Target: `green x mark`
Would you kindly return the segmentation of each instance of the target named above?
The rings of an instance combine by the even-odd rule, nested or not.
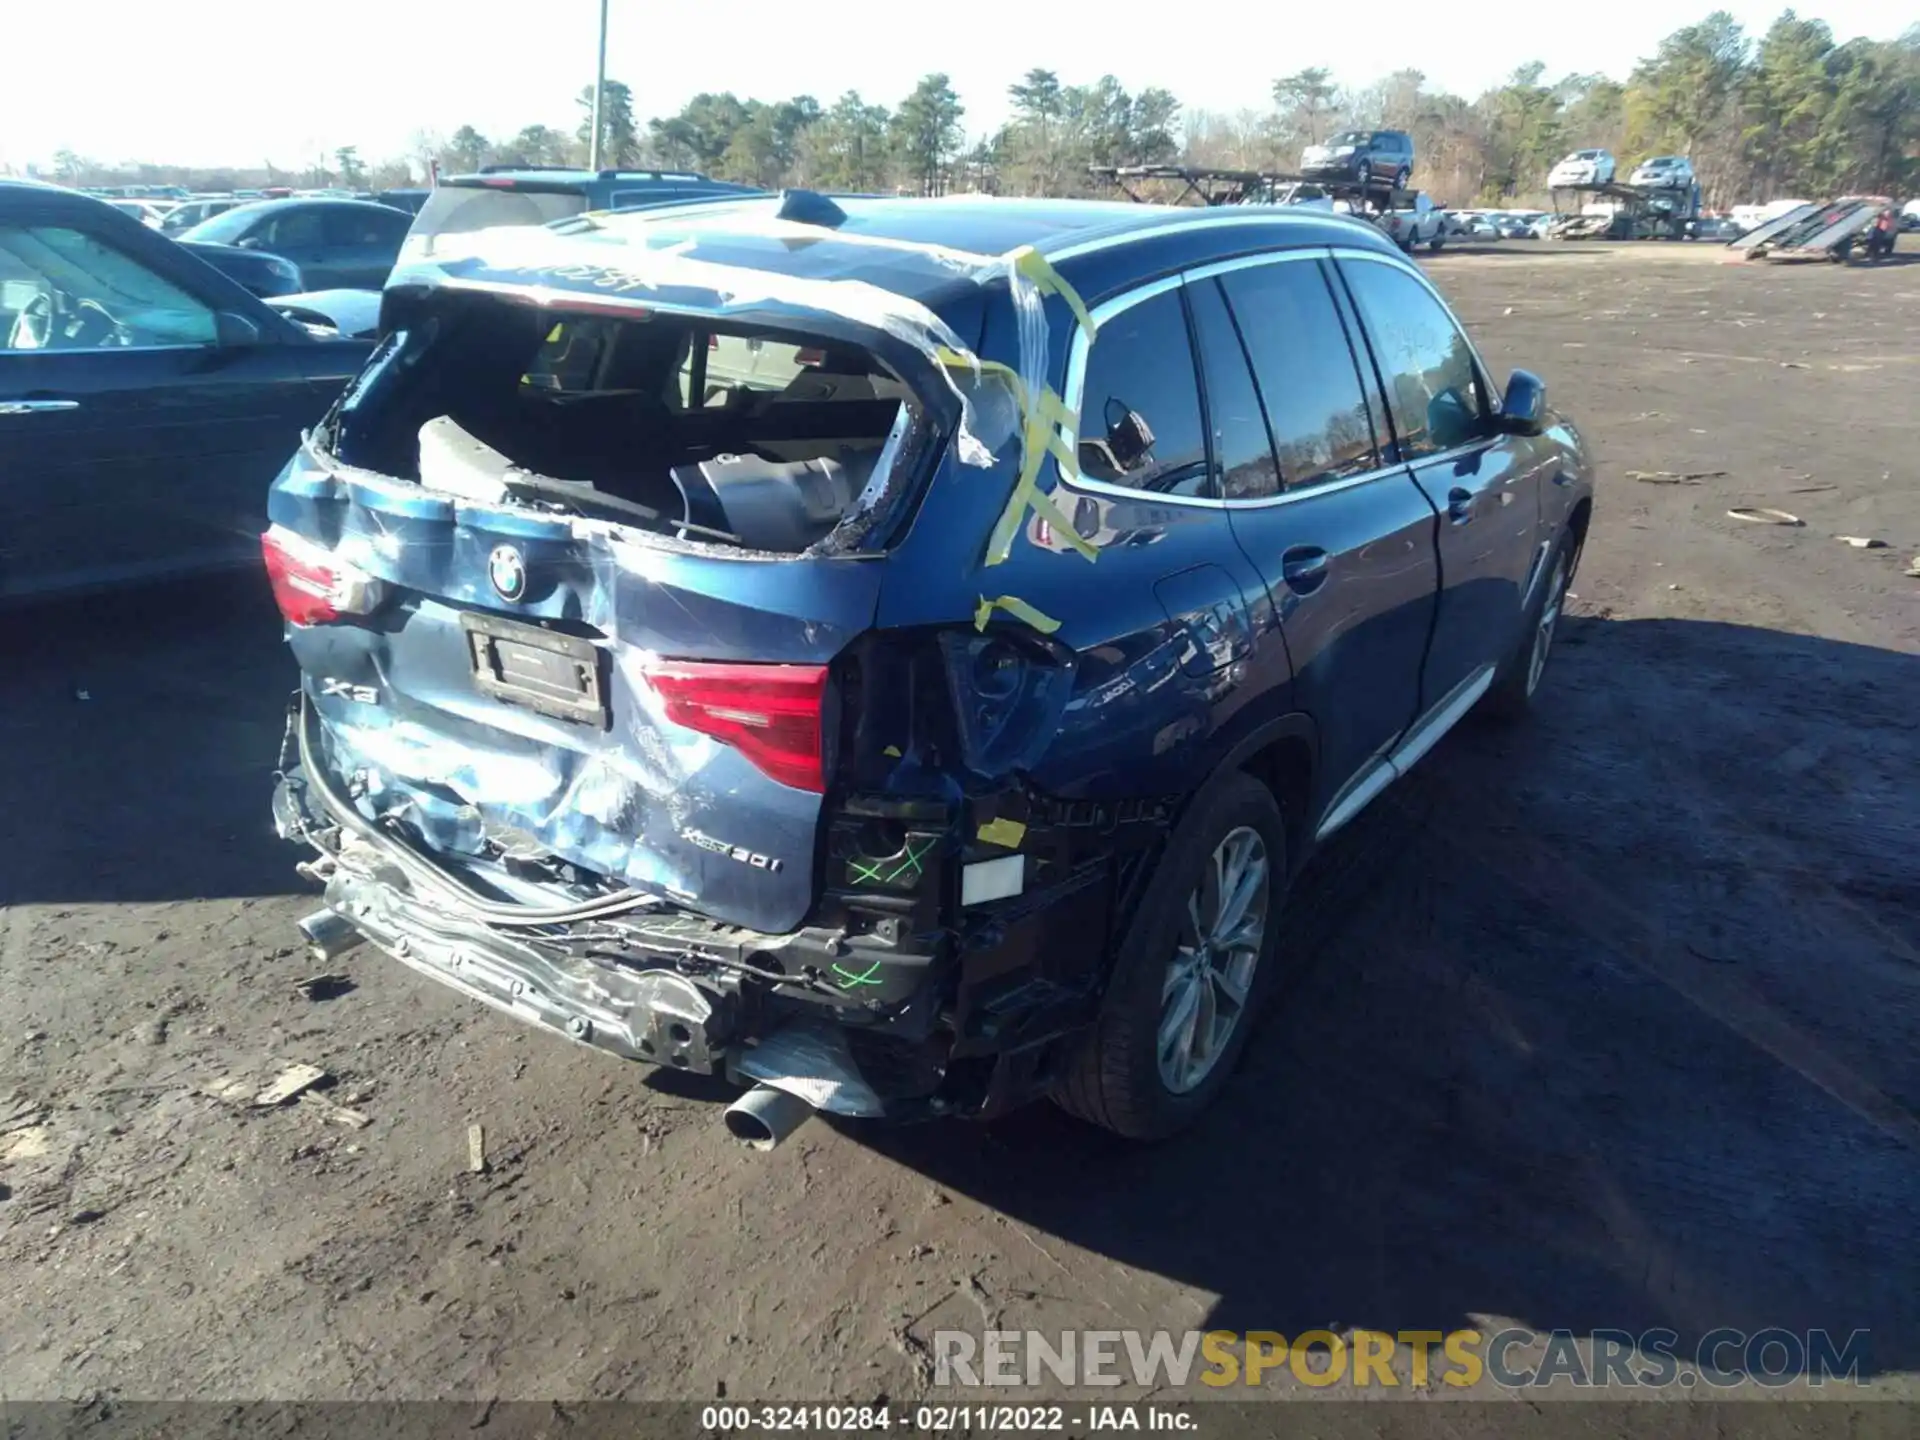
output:
[[[934,846],[937,837],[926,837],[916,851],[912,842],[908,843],[905,855],[900,864],[887,874],[880,873],[885,861],[860,862],[849,861],[850,869],[855,880],[889,885],[911,875],[918,876],[923,869],[924,859]]]
[[[847,989],[862,985],[882,986],[883,981],[874,977],[880,968],[881,961],[873,961],[864,973],[856,974],[836,963],[831,967],[834,974],[839,978],[840,988]]]

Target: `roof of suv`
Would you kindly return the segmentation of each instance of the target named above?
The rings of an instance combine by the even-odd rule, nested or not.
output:
[[[1283,206],[1182,207],[1116,202],[962,196],[939,199],[836,197],[833,203],[846,217],[836,225],[820,225],[818,244],[796,244],[789,235],[772,238],[760,227],[778,216],[780,196],[737,200],[691,201],[653,209],[591,216],[550,226],[556,259],[580,260],[602,245],[658,245],[685,232],[721,262],[814,279],[856,279],[936,308],[943,293],[972,283],[938,257],[859,242],[890,240],[983,256],[1000,256],[1029,244],[1060,266],[1089,303],[1154,275],[1258,251],[1332,245],[1397,254],[1381,231],[1364,221],[1323,211]],[[726,254],[737,235],[738,259]]]
[[[479,171],[440,178],[439,185],[466,188],[482,187],[585,191],[616,185],[722,195],[758,195],[767,193],[755,186],[714,179],[701,173],[687,171],[531,166],[488,166]]]

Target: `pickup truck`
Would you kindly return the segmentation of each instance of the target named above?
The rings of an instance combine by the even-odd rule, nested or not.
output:
[[[1375,219],[1375,223],[1404,251],[1409,253],[1418,245],[1425,244],[1431,252],[1437,253],[1442,249],[1447,231],[1446,211],[1434,206],[1425,192],[1415,192],[1410,206],[1382,211]]]

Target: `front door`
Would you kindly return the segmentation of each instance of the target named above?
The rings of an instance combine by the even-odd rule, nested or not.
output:
[[[293,346],[277,343],[222,344],[214,300],[162,275],[70,217],[37,225],[30,215],[0,228],[0,530],[0,596],[17,597],[63,588],[121,583],[254,555],[269,481],[329,398],[303,378]]]
[[[1542,559],[1539,488],[1542,461],[1532,441],[1500,433],[1483,369],[1459,324],[1431,288],[1402,262],[1353,254],[1338,262],[1370,343],[1394,428],[1395,454],[1438,513],[1439,609],[1422,685],[1422,709],[1431,709],[1466,686],[1479,685],[1510,654],[1519,636],[1529,586]]]

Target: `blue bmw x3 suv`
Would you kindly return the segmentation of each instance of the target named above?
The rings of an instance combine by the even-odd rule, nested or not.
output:
[[[775,1144],[813,1109],[884,1119],[993,1114],[1041,1094],[1128,1137],[1157,1138],[1185,1126],[1223,1087],[1272,981],[1287,889],[1308,856],[1472,710],[1522,713],[1536,695],[1593,503],[1581,440],[1526,371],[1496,391],[1471,341],[1426,277],[1371,226],[1320,212],[992,200],[842,200],[796,193],[485,233],[393,275],[373,358],[273,485],[263,552],[301,672],[273,809],[282,835],[309,843],[326,902],[301,928],[325,956],[365,942],[478,1000],[618,1056],[736,1081],[728,1128],[753,1145]]]

